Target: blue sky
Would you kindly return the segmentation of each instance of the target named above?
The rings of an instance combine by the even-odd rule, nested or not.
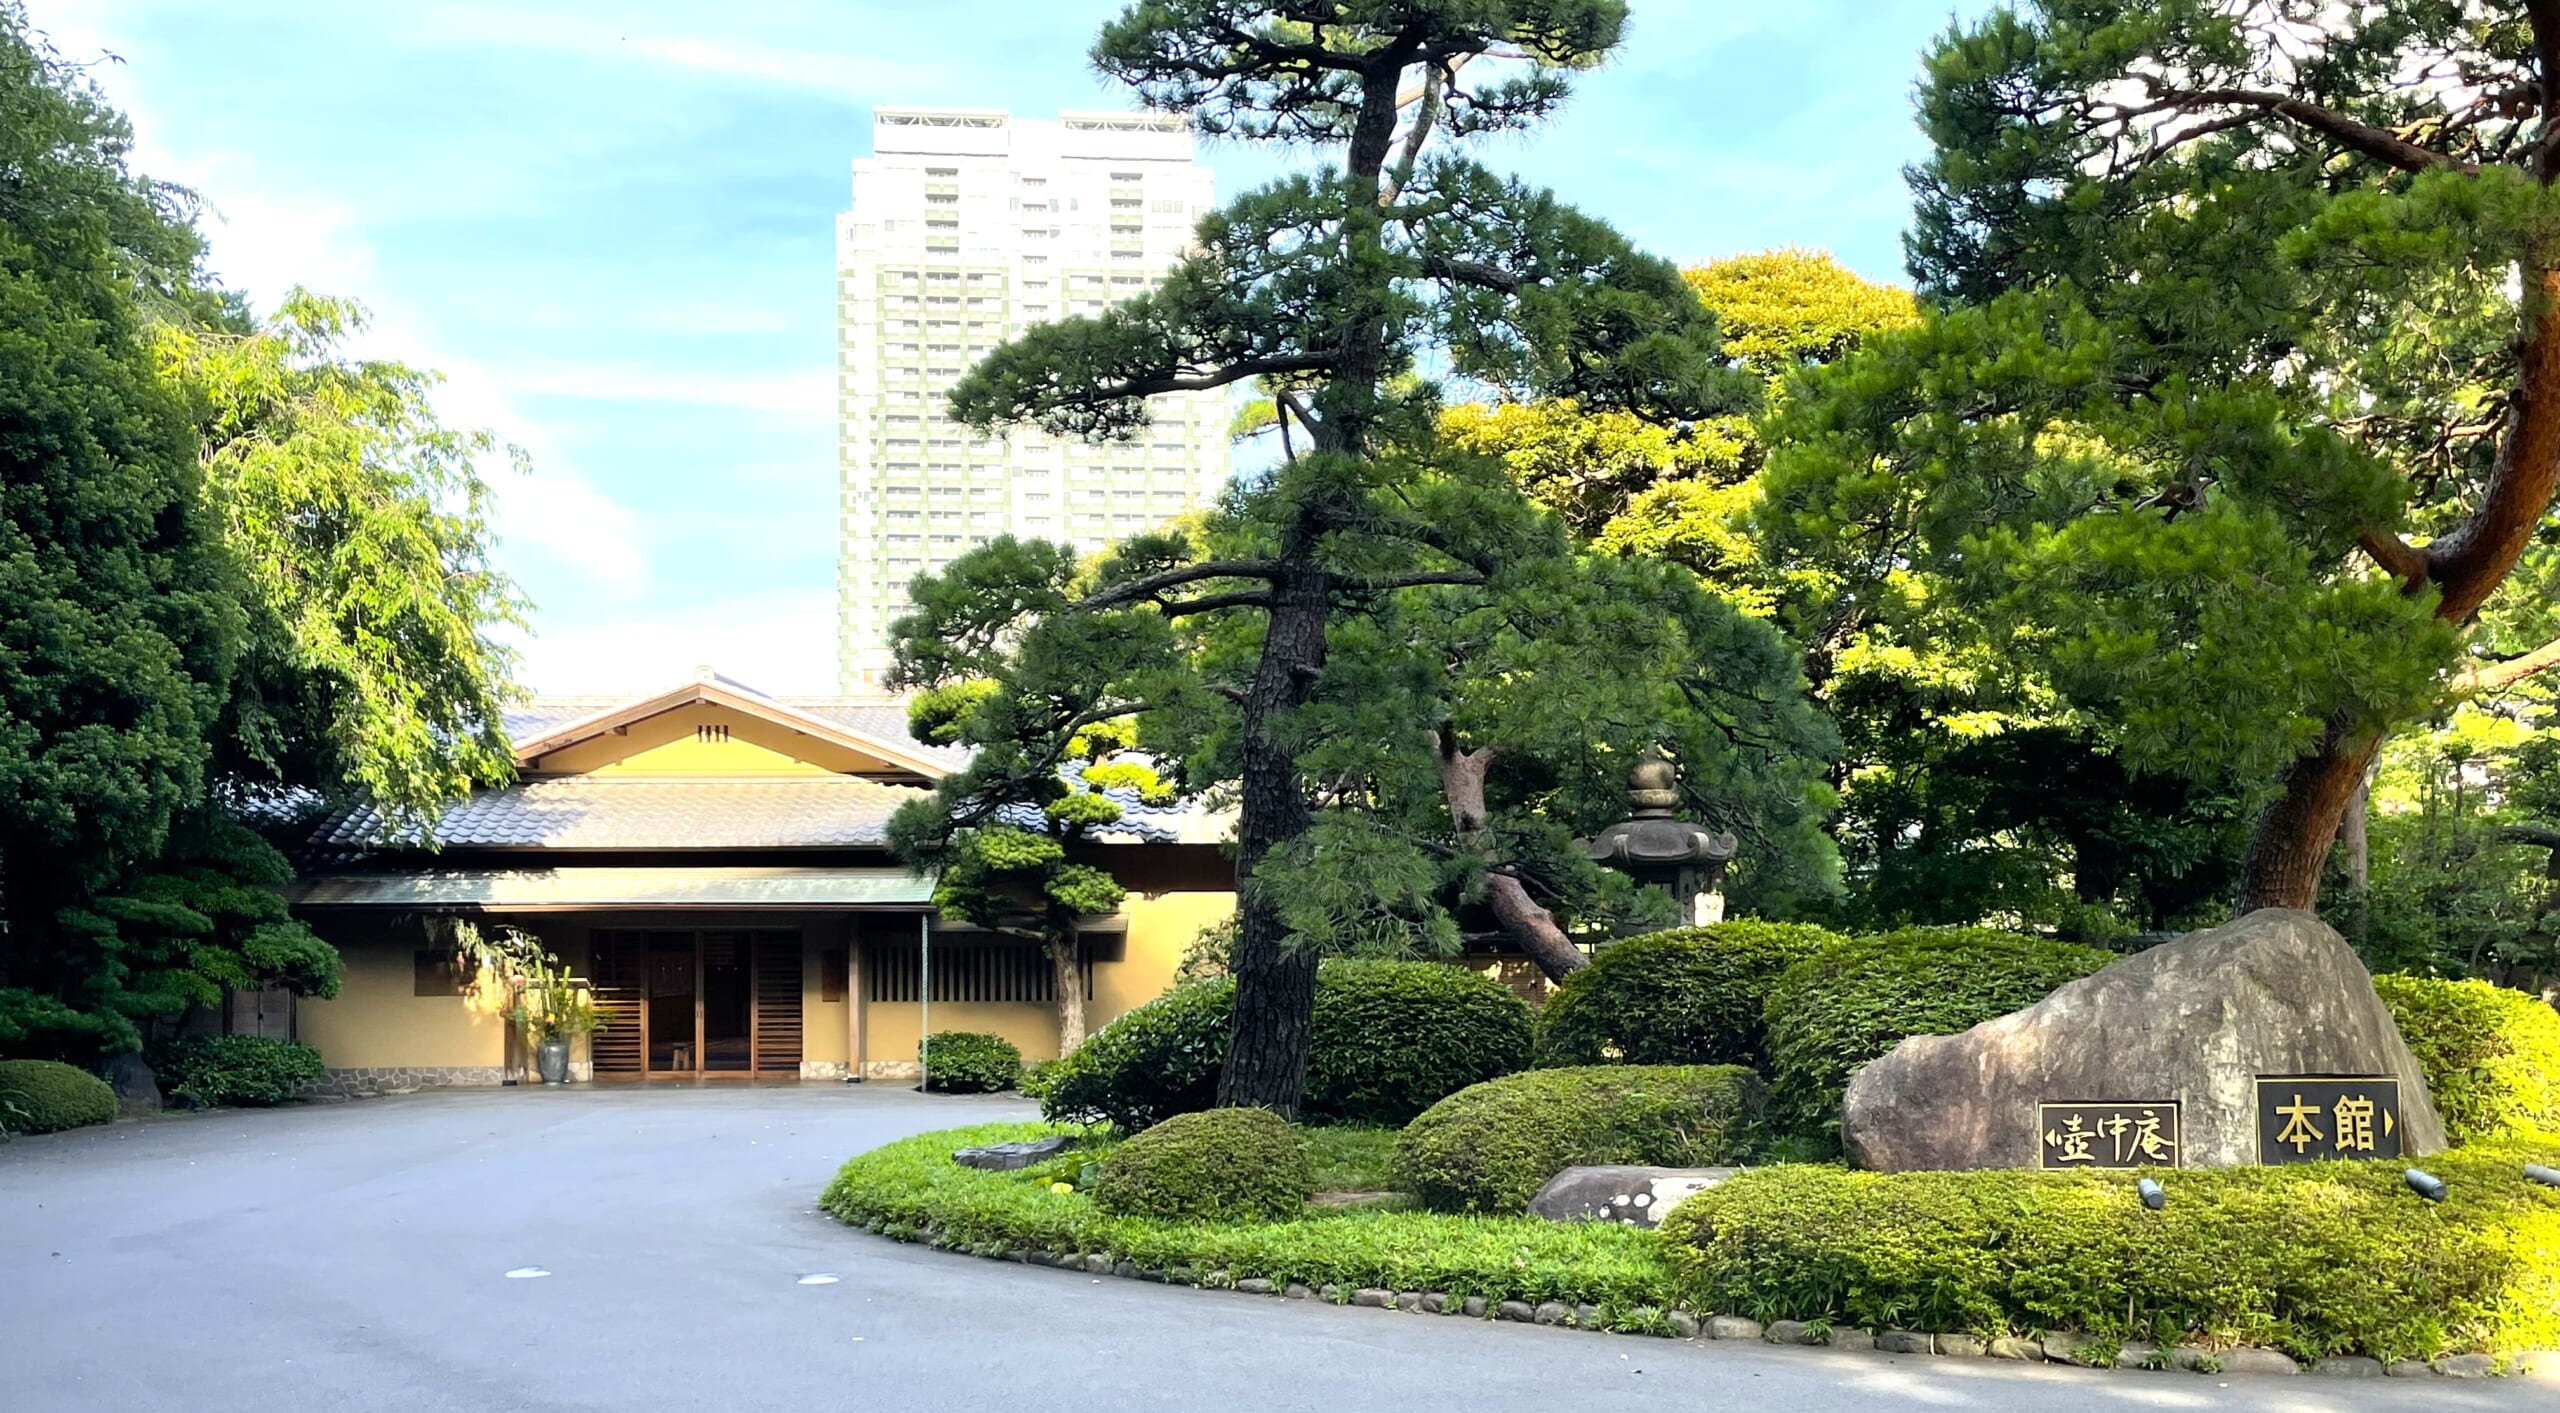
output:
[[[206,197],[214,268],[265,305],[294,283],[365,300],[377,318],[362,351],[442,369],[447,420],[490,427],[532,453],[531,477],[502,477],[502,561],[539,604],[523,675],[542,692],[645,690],[677,681],[698,662],[775,691],[831,691],[834,672],[833,214],[846,203],[848,161],[867,152],[873,103],[1007,106],[1024,116],[1126,104],[1082,59],[1112,0],[743,0],[739,3],[439,3],[411,0],[29,0],[30,18],[71,58],[114,53],[99,80],[136,123],[141,166]],[[1551,127],[1486,152],[1683,263],[1785,243],[1828,249],[1866,276],[1897,279],[1908,201],[1899,170],[1921,152],[1908,107],[1921,48],[1948,24],[1949,0],[1636,1],[1629,43]],[[1222,197],[1303,156],[1213,146]]]

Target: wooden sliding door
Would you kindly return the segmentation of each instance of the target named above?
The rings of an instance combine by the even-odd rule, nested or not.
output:
[[[595,993],[607,1024],[591,1043],[597,1074],[609,1076],[798,1076],[802,1050],[802,958],[800,933],[777,929],[627,929],[593,933]]]

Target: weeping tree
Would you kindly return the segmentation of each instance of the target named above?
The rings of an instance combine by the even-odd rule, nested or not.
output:
[[[1236,807],[1237,1001],[1219,1101],[1295,1112],[1303,1088],[1317,952],[1291,924],[1346,914],[1320,895],[1362,892],[1418,902],[1435,885],[1416,864],[1421,846],[1344,853],[1319,817],[1375,794],[1358,772],[1321,772],[1313,747],[1337,640],[1420,592],[1501,588],[1507,572],[1558,545],[1504,475],[1453,465],[1437,439],[1442,381],[1679,419],[1737,406],[1749,383],[1720,359],[1714,323],[1674,269],[1546,194],[1437,148],[1528,128],[1565,99],[1565,71],[1597,62],[1621,37],[1623,5],[1575,0],[1414,0],[1400,4],[1146,0],[1106,25],[1092,58],[1150,108],[1190,114],[1200,131],[1242,140],[1310,144],[1332,161],[1245,194],[1200,223],[1195,249],[1153,291],[1096,315],[1039,326],[994,352],[953,390],[951,414],[984,431],[1028,422],[1060,436],[1127,437],[1146,424],[1149,396],[1262,380],[1288,446],[1282,464],[1236,488],[1197,531],[1133,538],[1088,567],[1067,547],[999,539],[913,587],[916,612],[896,626],[900,681],[915,686],[994,681],[959,731],[977,755],[937,796],[931,829],[969,829],[1015,801],[1054,799],[1074,733],[1103,720],[1134,719],[1188,788],[1213,787]],[[1417,749],[1439,750],[1438,722],[1405,716],[1393,728]],[[1452,825],[1483,855],[1502,841]]]
[[[2494,690],[2560,661],[2560,647],[2516,637],[2543,619],[2506,601],[2547,581],[2551,502],[2560,471],[2560,169],[2560,2],[2414,0],[2041,0],[1955,27],[1928,57],[1918,108],[1936,152],[1912,174],[1919,200],[1909,253],[1932,317],[1812,376],[1776,419],[1763,527],[1780,554],[1840,575],[1848,593],[1908,595],[1935,605],[1942,625],[2087,722],[2128,765],[2238,784],[2260,802],[2237,889],[2243,906],[2312,906],[2325,858],[2385,736],[2455,694]]]

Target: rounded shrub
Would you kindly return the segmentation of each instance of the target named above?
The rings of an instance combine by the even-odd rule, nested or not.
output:
[[[1293,1126],[1267,1110],[1228,1108],[1177,1115],[1128,1139],[1103,1158],[1091,1195],[1096,1207],[1111,1215],[1220,1221],[1275,1221],[1297,1216],[1314,1190],[1312,1172]]]
[[[2560,1131],[2560,1010],[2530,994],[2478,980],[2455,981],[2398,975],[2375,975],[2373,982],[2418,1061],[2450,1140],[2455,1144]]]
[[[1526,1068],[1531,1056],[1534,1014],[1518,993],[1483,973],[1440,963],[1345,959],[1321,966],[1315,1000],[1306,1110],[1309,1119],[1399,1126],[1446,1096],[1473,1084]]]
[[[1305,1116],[1312,1120],[1398,1124],[1459,1088],[1525,1067],[1531,1047],[1532,1012],[1508,987],[1480,974],[1434,962],[1330,959],[1318,969]],[[1107,1122],[1127,1133],[1143,1130],[1177,1114],[1210,1109],[1229,1040],[1235,982],[1222,978],[1185,985],[1116,1019],[1042,1074],[1044,1116],[1054,1121]]]
[[[1600,949],[1591,965],[1567,976],[1537,1016],[1537,1059],[1546,1065],[1762,1063],[1765,1057],[1763,1013],[1768,992],[1785,969],[1847,939],[1815,925],[1740,920],[1631,937]]]
[[[1434,1211],[1517,1214],[1548,1180],[1567,1167],[1601,1164],[1704,1166],[1735,1160],[1752,1137],[1763,1099],[1759,1077],[1741,1066],[1655,1066],[1613,1065],[1535,1070],[1477,1084],[1441,1100],[1407,1126],[1396,1148],[1396,1178]]]
[[[113,1089],[97,1076],[69,1064],[47,1060],[0,1060],[0,1122],[14,1132],[40,1134],[113,1121],[118,1111]]]
[[[936,1032],[920,1047],[925,1069],[925,1086],[929,1091],[951,1093],[989,1093],[1011,1088],[1021,1076],[1022,1062],[1018,1047],[993,1034],[973,1032]]]
[[[1878,936],[1857,938],[1789,968],[1771,989],[1764,1012],[1775,1118],[1787,1132],[1816,1141],[1835,1140],[1849,1075],[1912,1035],[1957,1035],[1985,1021],[2019,1010],[2118,959],[2109,952],[2007,932],[1976,928],[1909,928]]]
[[[153,1050],[150,1060],[164,1090],[175,1100],[189,1107],[245,1106],[264,1107],[284,1104],[325,1076],[325,1067],[317,1049],[297,1042],[251,1035],[208,1035],[183,1037]]]

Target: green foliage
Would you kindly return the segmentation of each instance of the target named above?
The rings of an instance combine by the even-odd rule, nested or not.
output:
[[[2418,1061],[2450,1140],[2460,1145],[2560,1132],[2560,1011],[2538,997],[2478,980],[2454,981],[2384,974],[2372,978]]]
[[[1314,1190],[1312,1169],[1289,1122],[1266,1110],[1227,1108],[1176,1115],[1120,1144],[1103,1159],[1091,1201],[1106,1214],[1209,1221],[1285,1220],[1300,1211]]]
[[[2550,1347],[2560,1336],[2560,1194],[2521,1181],[2518,1165],[2560,1157],[2560,1140],[2547,1136],[2530,1146],[2473,1147],[2427,1161],[2450,1189],[2444,1204],[2418,1203],[2392,1163],[2338,1163],[2158,1173],[2170,1197],[2159,1213],[2142,1207],[2131,1177],[2006,1171],[1878,1174],[1796,1165],[1750,1171],[1676,1207],[1659,1232],[1691,1302],[1764,1320],[1786,1318],[1986,1335],[2065,1329],[2121,1341],[2265,1344],[2306,1359],[2345,1353],[2392,1359]]]
[[[1342,960],[1320,967],[1314,1012],[1307,1112],[1321,1121],[1398,1125],[1465,1086],[1524,1068],[1530,1060],[1534,1016],[1526,1002],[1500,981],[1464,967],[1439,963]]]
[[[1543,1005],[1538,1017],[1538,1060],[1544,1065],[1633,1064],[1765,1064],[1763,1011],[1769,989],[1788,967],[1845,938],[1812,925],[1739,920],[1628,938],[1601,948],[1590,966],[1567,977]]]
[[[1225,1285],[1250,1277],[1318,1286],[1442,1291],[1455,1296],[1594,1304],[1609,1312],[1612,1324],[1674,1304],[1671,1274],[1651,1233],[1607,1223],[1557,1223],[1521,1218],[1452,1217],[1412,1211],[1309,1208],[1294,1219],[1270,1224],[1111,1217],[1081,1193],[1054,1193],[1046,1183],[960,1167],[948,1159],[954,1147],[1037,1137],[1052,1130],[1041,1125],[995,1124],[907,1138],[858,1155],[846,1163],[820,1197],[820,1207],[841,1220],[895,1237],[961,1250],[1030,1250],[1125,1259],[1151,1271],[1187,1271],[1199,1283]]]
[[[1847,1080],[1853,1072],[1909,1036],[1954,1034],[2037,1002],[2057,988],[2116,960],[2105,951],[1987,929],[1922,927],[1854,940],[1790,967],[1770,990],[1765,1013],[1776,1116],[1786,1130],[1803,1138],[1836,1141]]]
[[[1439,963],[1333,958],[1318,968],[1305,1113],[1312,1119],[1396,1124],[1470,1083],[1519,1069],[1528,1062],[1532,1019],[1524,1001],[1488,977]],[[1117,1018],[1044,1075],[1043,1114],[1050,1119],[1111,1123],[1125,1132],[1145,1129],[1177,1113],[1208,1109],[1215,1101],[1217,1076],[1230,1040],[1235,982],[1220,978],[1184,985]]]
[[[997,1035],[973,1032],[935,1032],[919,1047],[925,1063],[925,1088],[930,1091],[954,1093],[992,1093],[1012,1088],[1022,1074],[1022,1060],[1018,1047]]]
[[[1381,1193],[1393,1190],[1393,1157],[1401,1132],[1396,1128],[1339,1124],[1303,1127],[1297,1133],[1310,1167],[1316,1193]]]
[[[1759,1077],[1739,1066],[1612,1065],[1529,1071],[1471,1086],[1439,1102],[1408,1125],[1397,1149],[1396,1168],[1400,1183],[1435,1211],[1517,1214],[1544,1183],[1566,1167],[1600,1164],[1703,1166],[1736,1161],[1753,1141],[1763,1099]]]
[[[286,1040],[246,1035],[186,1036],[154,1048],[149,1060],[168,1096],[190,1108],[229,1106],[270,1107],[287,1103],[326,1075],[321,1054],[311,1046]]]
[[[117,1105],[113,1089],[96,1075],[67,1064],[46,1060],[0,1060],[0,1113],[7,1114],[7,1127],[14,1132],[38,1134],[109,1122],[116,1117]]]

